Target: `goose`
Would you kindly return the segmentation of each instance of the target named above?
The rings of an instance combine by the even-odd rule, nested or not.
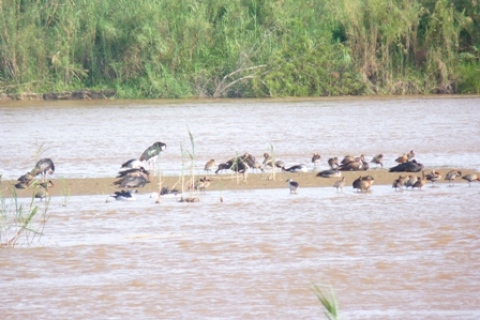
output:
[[[455,179],[460,177],[462,176],[462,172],[458,170],[455,169],[448,172],[445,177],[445,181],[448,181],[449,183],[449,185],[453,186],[454,182]]]
[[[134,168],[126,170],[120,171],[118,175],[117,174],[117,178],[134,177],[143,177],[148,181],[146,182],[150,182],[150,172],[146,170],[143,166],[142,166],[138,168]]]
[[[408,155],[409,154],[405,153],[403,155],[396,158],[395,161],[396,162],[402,164],[408,161]]]
[[[273,158],[274,157],[270,156],[266,151],[263,156],[264,156],[264,160],[262,164],[263,164],[264,168],[268,166],[269,167],[273,168],[274,166],[279,169],[284,170],[285,166],[284,162],[281,160],[277,160],[273,165]]]
[[[374,179],[372,176],[366,175],[368,176],[361,176],[355,180],[354,181],[351,186],[355,189],[357,189],[361,192],[367,192],[373,184],[374,183]]]
[[[299,183],[290,178],[291,179],[286,180],[287,183],[288,181],[289,191],[290,189],[290,194],[297,194],[297,191],[299,187]]]
[[[166,150],[166,144],[162,142],[155,142],[143,152],[139,159],[139,161],[147,161],[149,164],[151,168],[155,166],[157,157],[161,152]]]
[[[324,170],[320,172],[316,175],[317,177],[330,178],[337,178],[342,176],[342,173],[337,169],[327,169],[329,170]]]
[[[114,182],[114,185],[117,185],[122,188],[140,188],[145,186],[149,182],[145,176],[125,176]]]
[[[307,166],[303,164],[298,164],[285,169],[284,167],[283,169],[284,171],[289,172],[307,172],[308,170]]]
[[[328,159],[328,163],[331,169],[334,169],[339,167],[338,160],[338,158],[337,157],[333,157]]]
[[[208,177],[205,176],[197,181],[196,181],[194,186],[195,190],[198,190],[202,192],[203,193],[205,193],[207,187],[210,185],[211,181]]]
[[[215,165],[215,160],[213,159],[209,159],[211,160],[207,161],[204,167],[204,172],[205,170],[208,174],[210,172]]]
[[[392,185],[392,188],[394,188],[396,192],[397,191],[400,189],[402,189],[405,183],[405,177],[400,175],[399,176],[397,179],[395,179]]]
[[[410,187],[412,187],[412,190],[414,185],[417,180],[417,178],[412,175],[410,175],[409,174],[408,179],[405,180],[404,183],[405,188],[408,189]]]
[[[344,175],[341,180],[336,181],[333,186],[333,187],[337,189],[337,193],[340,188],[343,192],[343,186],[345,185],[346,181],[346,179]]]
[[[127,201],[131,201],[136,200],[136,199],[132,193],[132,191],[128,191],[122,190],[121,191],[117,191],[112,195],[109,196],[112,197],[116,199],[117,200]]]
[[[49,187],[54,187],[54,185],[52,181],[50,180],[47,181],[49,182],[44,182],[37,185],[41,188],[35,193],[34,197],[40,199],[41,201],[49,195],[48,190]]]
[[[29,183],[33,180],[34,176],[31,172],[27,172],[27,173],[21,176],[16,180],[23,183]]]
[[[31,172],[34,176],[41,174],[42,176],[42,181],[45,182],[45,177],[47,173],[51,175],[55,172],[55,166],[53,162],[50,158],[43,158],[37,162],[35,166]]]
[[[136,159],[130,159],[121,165],[121,168],[131,168],[133,169],[142,167],[142,162],[140,160]]]
[[[422,188],[425,184],[426,183],[426,179],[423,173],[422,172],[422,177],[417,177],[417,180],[412,187],[412,189],[418,188],[416,189],[420,190],[422,189]]]
[[[315,152],[314,152],[312,156],[311,162],[313,163],[314,167],[315,169],[318,163],[319,165],[321,158],[321,157],[319,153]]]
[[[377,165],[377,167],[379,166],[383,168],[383,159],[384,155],[380,153],[376,155],[372,158],[371,163],[373,163]]]
[[[419,163],[414,159],[415,160],[405,162],[398,165],[389,169],[389,172],[419,172],[423,170],[423,164]]]
[[[476,181],[480,181],[480,178],[475,174],[467,174],[463,176],[462,179],[468,181],[469,185],[471,185],[471,182]]]
[[[436,181],[440,180],[442,176],[441,175],[438,171],[436,171],[432,170],[431,173],[424,175],[426,180],[430,181],[432,182],[432,186],[435,187],[435,185]]]

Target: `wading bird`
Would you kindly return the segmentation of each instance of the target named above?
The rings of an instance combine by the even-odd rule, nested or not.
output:
[[[141,161],[147,161],[149,164],[150,168],[154,168],[156,163],[157,158],[161,152],[166,150],[166,144],[162,142],[155,142],[143,152],[139,159]]]
[[[290,178],[291,179],[286,180],[287,183],[288,181],[289,191],[290,189],[290,194],[297,194],[297,191],[299,187],[299,183]]]

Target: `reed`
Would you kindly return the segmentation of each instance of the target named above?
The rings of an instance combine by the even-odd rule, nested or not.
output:
[[[330,320],[340,320],[339,315],[337,302],[335,296],[333,289],[328,292],[316,285],[313,285],[313,290],[323,307],[326,318]]]
[[[48,197],[43,203],[43,209],[35,204],[35,199],[33,195],[29,204],[28,208],[25,209],[23,205],[19,203],[18,196],[15,189],[13,189],[12,196],[13,208],[7,204],[5,198],[1,198],[0,223],[0,247],[14,247],[19,243],[20,239],[25,238],[25,243],[29,245],[42,236],[45,225],[48,219],[48,215],[47,215],[50,199]],[[43,215],[38,219],[39,225],[34,226],[34,218],[38,215],[40,211]]]

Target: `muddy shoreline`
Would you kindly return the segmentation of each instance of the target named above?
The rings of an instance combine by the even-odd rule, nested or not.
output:
[[[291,178],[300,183],[300,189],[306,187],[333,187],[334,182],[340,178],[324,178],[316,176],[317,172],[296,173],[280,172],[276,172],[273,180],[270,172],[267,173],[249,173],[245,182],[241,175],[231,174],[212,174],[208,175],[212,181],[207,190],[247,190],[277,188],[287,188],[286,180]],[[48,189],[51,197],[60,196],[101,195],[108,195],[120,190],[112,183],[117,180],[114,178],[59,178],[54,175],[47,177],[55,183],[55,187]],[[407,175],[421,176],[420,172],[412,173],[408,173],[388,172],[388,169],[373,169],[366,171],[346,171],[341,173],[346,177],[345,190],[351,190],[353,181],[361,175],[370,175],[374,177],[375,181],[373,190],[375,185],[391,185],[399,175]],[[164,177],[153,176],[150,183],[137,191],[140,193],[145,193],[158,192],[160,186],[164,186],[181,190],[181,176],[162,176]],[[25,189],[15,189],[14,185],[17,181],[11,180],[2,181],[0,188],[1,196],[6,197],[11,197],[15,190],[20,197],[30,197],[34,191],[32,187]],[[436,183],[440,185],[448,183],[443,179],[447,172],[454,168],[434,168],[442,174],[442,180]],[[474,173],[478,173],[471,169],[462,169],[462,174]],[[184,185],[188,185],[192,177],[184,176]],[[456,184],[468,184],[465,180],[457,179]],[[428,172],[432,169],[427,167],[424,171]],[[194,177],[198,179],[204,175]]]

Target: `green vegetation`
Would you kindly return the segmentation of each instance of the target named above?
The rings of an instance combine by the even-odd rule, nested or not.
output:
[[[236,0],[229,1],[213,0],[134,0],[2,0],[0,4],[0,93],[49,92],[83,89],[115,89],[120,98],[250,97],[323,96],[372,94],[451,93],[480,93],[480,3],[476,0]]]
[[[7,204],[4,196],[0,197],[0,247],[15,247],[23,236],[26,245],[30,245],[37,237],[41,237],[47,220],[47,213],[50,199],[48,198],[41,203],[43,208],[41,217],[38,217],[39,210],[40,210],[39,206],[35,204],[35,198],[33,193],[28,208],[25,209],[23,205],[19,203],[19,200],[15,189],[13,189],[12,194],[13,197],[12,204]],[[39,219],[33,220],[36,215]]]
[[[337,302],[335,296],[333,289],[330,289],[330,293],[328,294],[324,291],[327,289],[323,289],[316,285],[314,285],[313,290],[315,294],[319,300],[324,310],[324,314],[327,319],[330,320],[338,320],[339,318],[339,314]]]

